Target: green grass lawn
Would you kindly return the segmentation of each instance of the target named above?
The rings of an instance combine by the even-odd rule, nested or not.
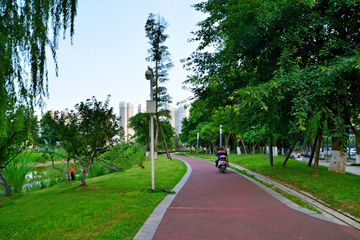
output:
[[[329,167],[319,166],[317,176],[312,176],[313,168],[307,166],[307,162],[303,162],[290,159],[283,170],[281,166],[286,156],[280,156],[274,157],[274,167],[269,167],[269,161],[267,157],[263,158],[261,154],[257,154],[247,155],[243,154],[239,156],[233,154],[229,156],[230,163],[232,162],[254,171],[273,178],[301,190],[311,193],[317,198],[327,203],[336,208],[349,213],[360,218],[360,176],[349,173],[341,174],[327,171]],[[214,155],[199,153],[199,157],[215,159]]]
[[[159,190],[163,188],[172,189],[180,180],[187,170],[184,163],[175,159],[171,161],[160,155],[159,160],[155,162],[155,179],[156,191],[151,191],[151,171],[149,159],[144,162],[145,168],[134,167],[124,172],[110,174],[86,180],[87,186],[81,187],[79,181],[65,182],[39,191],[5,197],[0,198],[0,239],[132,239],[154,209],[167,194]]]

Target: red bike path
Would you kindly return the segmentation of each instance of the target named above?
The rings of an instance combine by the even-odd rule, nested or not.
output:
[[[360,232],[348,226],[343,225],[317,218],[291,208],[245,177],[230,169],[225,173],[219,172],[214,163],[185,157],[175,156],[174,157],[186,162],[191,166],[192,171],[188,179],[167,209],[152,239],[272,239],[276,240],[285,239],[314,239],[321,240],[360,239]]]

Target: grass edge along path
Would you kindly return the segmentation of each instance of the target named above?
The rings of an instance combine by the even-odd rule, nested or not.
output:
[[[311,193],[316,198],[343,212],[346,212],[360,219],[360,176],[349,173],[341,174],[328,171],[328,167],[326,167],[319,165],[318,174],[317,176],[312,176],[313,167],[307,167],[307,162],[303,162],[290,159],[284,169],[280,168],[286,156],[278,156],[274,157],[274,166],[270,168],[268,159],[265,155],[264,159],[262,154],[236,155],[233,154],[229,156],[230,164],[234,163],[255,172],[272,178],[276,180],[287,184],[299,190]],[[302,203],[298,201],[298,197],[285,193],[279,193],[297,204],[314,211],[307,203],[302,204]],[[193,157],[205,160],[214,161],[216,156],[208,154],[199,153],[199,158],[196,154],[186,153]]]
[[[172,189],[178,183],[186,172],[186,166],[182,161],[174,159],[171,161],[160,155],[159,160],[155,161],[155,185],[156,191],[151,191],[151,171],[149,159],[144,162],[145,168],[134,167],[124,172],[114,173],[86,180],[87,186],[81,187],[79,181],[62,183],[39,191],[22,194],[16,194],[11,197],[0,197],[0,239],[132,239],[155,208],[167,195],[161,188]]]

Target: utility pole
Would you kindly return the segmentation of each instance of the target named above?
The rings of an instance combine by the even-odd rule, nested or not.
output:
[[[199,142],[199,133],[197,133],[197,150],[196,153],[198,157]]]
[[[222,146],[222,128],[221,130],[222,125],[220,125],[220,149]]]
[[[147,113],[150,113],[150,132],[151,142],[150,146],[151,164],[151,172],[152,186],[152,190],[155,190],[155,181],[154,162],[154,119],[153,117],[156,112],[156,103],[153,99],[153,87],[157,85],[154,79],[153,71],[149,66],[147,71],[146,69],[145,75],[145,79],[150,80],[150,101],[147,101]]]

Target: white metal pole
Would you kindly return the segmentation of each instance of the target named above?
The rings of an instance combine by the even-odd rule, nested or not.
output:
[[[154,122],[153,113],[151,113],[150,118],[150,125],[151,143],[150,152],[151,150],[151,171],[152,185],[152,189],[155,190],[155,180],[154,163]],[[153,85],[152,87],[153,81],[153,77],[152,75],[150,82],[150,95],[152,101],[153,99]]]
[[[198,157],[199,142],[199,133],[197,133],[197,150],[196,153]]]
[[[220,125],[220,149],[222,146],[222,128],[221,130],[222,125]]]

